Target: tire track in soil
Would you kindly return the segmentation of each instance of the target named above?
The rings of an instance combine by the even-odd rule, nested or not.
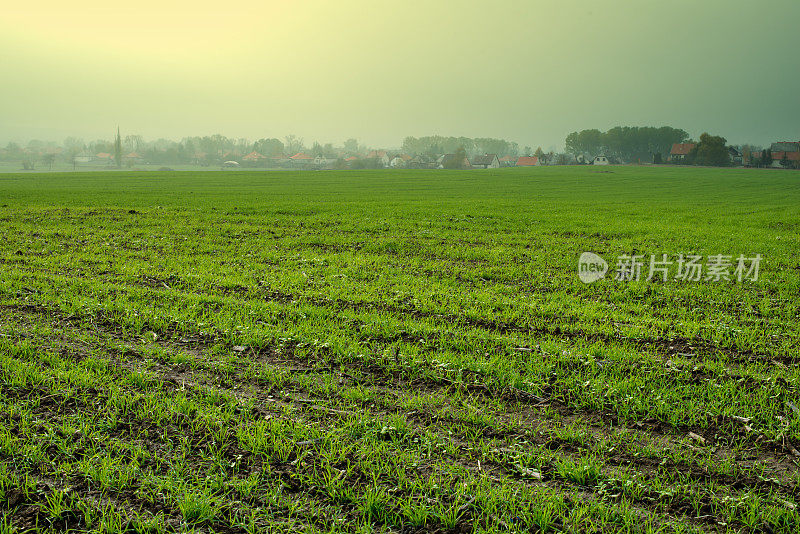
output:
[[[218,436],[193,429],[191,422],[184,418],[167,427],[160,426],[128,416],[119,419],[117,426],[104,437],[142,444],[152,456],[140,465],[156,474],[164,474],[170,469],[164,459],[175,458],[164,449],[150,447],[154,439],[176,443],[188,436],[192,454],[211,453],[209,446]],[[71,415],[96,413],[97,407],[83,402],[81,397],[68,397],[59,393],[50,393],[45,390],[11,390],[0,388],[0,392],[7,398],[28,399],[38,393],[46,393],[47,402],[31,411],[38,419],[34,428],[42,432],[55,428],[58,422]],[[239,446],[235,430],[231,429],[226,433],[227,443],[221,450],[226,459],[235,463],[235,473],[241,473],[247,476],[256,473],[264,476],[266,465],[261,456]],[[172,524],[180,524],[183,519],[180,511],[163,503],[152,503],[139,497],[134,490],[112,491],[120,499],[124,499],[131,508],[130,503],[139,503],[139,511],[146,510],[153,515],[166,514]],[[266,467],[273,479],[287,483],[294,493],[303,493],[312,498],[315,493],[301,486],[296,479],[292,462],[299,457],[294,451],[284,463],[270,464]],[[92,481],[84,476],[77,476],[79,483],[70,483],[74,488],[105,495],[110,493],[106,490],[92,490]],[[52,450],[47,452],[50,460],[60,459],[73,462],[76,457],[66,456],[66,452]],[[18,427],[18,418],[4,417],[9,423],[9,428],[21,435],[22,429]],[[236,503],[232,497],[234,493],[228,492],[224,501],[220,500],[227,508],[235,509]],[[92,388],[85,392],[95,398],[110,397],[103,391]],[[92,441],[100,447],[107,442],[83,435],[79,439]],[[255,409],[251,414],[254,418],[252,422],[262,419],[265,414]],[[266,501],[251,499],[249,505],[271,504]],[[227,528],[221,530],[241,533],[247,530]],[[219,523],[206,523],[219,532]],[[195,462],[194,471],[199,471],[201,464]],[[277,414],[267,413],[267,417],[276,418]],[[229,480],[237,479],[231,472]],[[321,499],[313,498],[315,502],[322,503]],[[351,510],[348,515],[357,519]],[[337,503],[323,501],[333,506]],[[317,525],[323,528],[324,522]],[[157,455],[160,461],[155,461]]]
[[[518,483],[523,483],[528,484],[529,482],[522,479],[517,472],[511,469],[507,464],[484,461],[484,467],[495,467],[505,476],[514,480]],[[572,485],[565,485],[554,479],[549,479],[541,484],[550,487],[554,487],[560,491],[567,489],[574,491],[576,488]],[[694,468],[691,473],[695,479],[702,480],[714,479],[720,482],[726,483],[712,474],[705,472],[698,474]],[[648,510],[659,503],[648,495],[649,499],[645,498],[637,500],[637,504],[642,505]],[[558,444],[558,448],[571,451],[578,451],[584,448],[571,443],[562,442]],[[453,460],[465,467],[471,470],[475,471],[475,466],[464,463],[464,458],[455,458],[448,456]],[[616,465],[620,465],[631,464],[632,457],[622,458],[619,462],[608,462]],[[430,417],[427,422],[433,425],[441,424],[441,417]],[[464,452],[473,450],[466,443],[462,442],[459,445]],[[711,509],[713,504],[710,500],[704,504],[704,508]],[[683,506],[685,512],[689,511],[689,505],[684,503]],[[454,419],[455,423],[464,424],[464,420]],[[554,440],[548,439],[545,444],[551,445]],[[528,435],[517,435],[514,437],[520,437],[531,438]],[[502,437],[508,438],[509,434],[501,434]],[[740,488],[742,485],[742,480],[738,481]],[[555,471],[550,467],[549,472]],[[453,441],[452,435],[448,438]],[[686,515],[681,512],[680,516]],[[541,444],[542,440],[537,440]],[[658,511],[663,513],[663,509]],[[424,417],[418,420],[424,420]],[[182,366],[184,364],[177,364]],[[678,512],[681,510],[674,510]],[[486,437],[492,437],[491,435]]]
[[[565,341],[581,340],[591,343],[599,342],[604,344],[619,343],[628,344],[636,350],[651,351],[670,356],[683,355],[698,358],[705,354],[719,353],[735,361],[753,361],[778,362],[787,366],[800,364],[800,359],[789,354],[783,355],[742,350],[718,344],[700,337],[689,338],[680,336],[665,338],[644,336],[635,338],[600,332],[589,332],[579,329],[564,329],[560,326],[536,326],[515,322],[507,322],[465,315],[444,314],[423,310],[412,306],[370,301],[354,301],[343,299],[333,299],[289,293],[267,288],[259,282],[259,286],[251,287],[237,285],[228,287],[217,285],[210,286],[213,291],[189,289],[186,282],[177,277],[155,277],[144,275],[135,280],[113,278],[107,282],[118,286],[123,289],[132,285],[158,291],[171,290],[207,297],[235,297],[246,301],[245,296],[282,304],[305,303],[335,311],[346,309],[360,313],[383,312],[420,319],[431,319],[448,325],[462,325],[477,329],[502,333],[522,333],[530,335],[548,336]],[[427,337],[414,334],[400,333],[394,336],[373,336],[374,341],[382,343],[411,342]],[[559,318],[551,316],[531,317],[550,324]],[[54,274],[50,270],[45,270],[46,274]],[[90,280],[85,276],[78,276],[83,279]]]
[[[692,479],[700,482],[704,481],[713,480],[719,483],[731,485],[737,489],[755,488],[760,489],[776,489],[781,493],[792,493],[792,489],[762,481],[737,478],[731,476],[712,473],[689,464],[684,465],[671,462],[667,464],[659,463],[657,467],[662,468],[670,468],[674,471],[680,471]],[[586,448],[579,445],[561,440],[555,440],[550,437],[541,438],[536,435],[535,443],[544,444],[550,448],[556,447],[564,452],[580,452]],[[655,462],[640,459],[624,453],[618,453],[610,458],[606,458],[606,463],[610,465],[625,465],[649,463],[654,467],[649,471],[656,471]],[[494,467],[506,476],[521,482],[519,474],[514,470],[510,468],[508,463],[489,461],[484,460],[484,467]],[[421,417],[416,419],[417,431],[429,432],[431,427],[440,425],[442,417]],[[487,432],[483,436],[492,437],[527,439],[532,439],[529,434]],[[657,505],[658,500],[654,499],[651,494],[640,500],[639,504],[649,508]],[[455,458],[448,456],[453,460],[474,471],[475,465],[464,464],[464,458]],[[472,450],[467,444],[462,442],[460,446],[464,451]],[[711,509],[713,502],[708,498],[704,508]],[[445,436],[439,433],[440,438],[456,441],[452,436]],[[453,417],[452,422],[463,425],[464,421]],[[385,410],[383,414],[389,413],[402,414],[395,410]],[[420,422],[427,424],[429,428],[419,429]],[[558,484],[557,480],[548,480],[548,485]],[[298,403],[309,399],[295,400]],[[689,505],[682,503],[683,509]],[[329,412],[337,412],[336,409]],[[554,471],[551,467],[550,472]]]
[[[494,399],[502,398],[510,409],[514,408],[513,402],[518,401],[516,407],[524,406],[533,400],[535,405],[544,402],[556,407],[562,416],[575,418],[598,417],[605,423],[619,424],[617,419],[599,411],[573,410],[552,399],[543,399],[520,390],[501,392],[494,392],[479,384],[474,385],[463,385],[463,391]],[[379,385],[394,392],[412,389],[417,391],[426,386],[428,391],[441,392],[443,387],[462,388],[461,384],[446,379],[433,381],[429,380],[403,384],[402,379],[397,373],[387,373],[387,369],[375,365],[363,366],[351,364],[345,367],[357,373],[365,372],[382,381],[377,384],[373,381],[356,380],[352,375],[347,375],[354,383],[373,389]],[[697,427],[675,427],[656,421],[644,420],[624,427],[635,432],[643,429],[656,436],[670,440],[677,436],[685,437],[688,432],[694,432],[712,443],[723,440],[730,441],[733,436],[727,435],[712,434],[713,429],[704,429]],[[261,359],[270,365],[283,368],[291,360],[274,358],[273,348],[266,349],[251,349],[251,355]],[[492,437],[507,439],[535,439],[542,445],[542,437],[511,431],[509,432],[495,432]],[[264,384],[233,380],[235,384],[213,383],[208,386],[220,389],[230,395],[237,395],[234,387],[236,383],[259,387]],[[200,340],[192,356],[195,361],[203,363],[202,348],[209,345]],[[782,452],[782,448],[774,443],[753,443],[768,452]],[[166,348],[185,350],[178,345],[168,343],[165,338],[159,337],[158,344]],[[786,464],[776,455],[767,458],[775,468]],[[603,426],[593,424],[591,428],[593,433],[605,434],[608,430]],[[262,395],[257,397],[259,401],[276,404],[276,400]],[[626,459],[629,463],[638,464],[643,459],[632,456]],[[103,330],[107,335],[122,339],[115,330]],[[761,481],[750,479],[743,483],[761,487]],[[483,428],[462,420],[457,420],[453,422],[475,427],[479,430]],[[735,437],[741,441],[742,437],[752,440],[755,436],[738,433]],[[701,474],[693,473],[706,479],[716,476],[705,471]],[[206,366],[207,371],[219,375],[218,371],[210,366]],[[285,357],[292,358],[293,352],[290,346]],[[395,415],[403,415],[401,411],[385,411]],[[224,372],[223,381],[231,378],[230,374]],[[541,419],[534,413],[534,420],[540,423]],[[308,365],[309,360],[294,360]],[[312,371],[327,371],[331,369],[321,368]],[[570,442],[565,441],[564,446],[573,446]],[[313,369],[300,369],[300,371],[307,372]],[[553,442],[550,437],[545,443]],[[721,482],[730,483],[727,478]],[[304,398],[300,403],[308,402]],[[317,408],[325,408],[318,404]],[[789,447],[794,448],[790,442]]]

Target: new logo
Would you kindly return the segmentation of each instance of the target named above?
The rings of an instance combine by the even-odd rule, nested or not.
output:
[[[596,254],[589,252],[585,252],[580,255],[578,266],[578,272],[580,280],[586,284],[594,282],[603,278],[608,270],[608,264],[603,258]]]

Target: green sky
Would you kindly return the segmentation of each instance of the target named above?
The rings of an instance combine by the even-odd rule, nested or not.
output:
[[[505,137],[524,145],[561,147],[569,131],[623,125],[673,125],[696,135],[706,130],[738,143],[800,138],[800,1],[796,0],[570,0],[420,1],[305,0],[214,2],[147,0],[133,2],[30,0],[0,11],[0,143],[33,138],[60,141],[70,134],[86,139],[111,138],[118,123],[125,134],[172,138],[216,133],[252,139],[294,134],[311,141],[340,143],[350,136],[372,145],[398,146],[404,136],[432,134]]]

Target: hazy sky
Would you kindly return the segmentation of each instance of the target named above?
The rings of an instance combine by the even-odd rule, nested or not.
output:
[[[6,0],[17,4],[0,8],[0,142],[35,138],[60,141],[69,135],[110,139],[118,123],[123,134],[176,138],[217,133],[252,139],[294,134],[311,141],[340,143],[350,136],[372,145],[398,146],[404,136],[430,134],[505,137],[523,145],[562,146],[569,131],[622,125],[672,125],[698,135],[706,130],[738,143],[800,138],[800,0],[501,0],[487,1],[459,0],[294,0],[180,1]]]

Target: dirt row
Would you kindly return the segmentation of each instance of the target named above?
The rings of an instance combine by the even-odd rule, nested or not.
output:
[[[737,479],[713,474],[690,465],[686,466],[672,464],[666,465],[667,469],[677,470],[688,475],[693,479],[700,481],[714,480],[719,483],[730,485],[742,489],[760,489],[766,491],[770,489],[777,490],[782,493],[796,494],[794,488],[785,488],[770,482],[744,479]],[[644,473],[649,469],[653,471],[666,467],[662,464],[656,465],[655,461],[642,459],[623,454],[616,454],[604,459],[608,465],[638,465]],[[427,432],[444,422],[441,418],[423,414],[411,414],[411,418],[414,422],[419,431]],[[557,448],[566,452],[580,451],[586,448],[567,441],[561,442],[550,439],[543,441],[540,437],[538,443]],[[499,469],[504,476],[519,478],[518,472],[501,464],[495,465],[484,464],[484,469]],[[523,439],[531,440],[531,435],[527,433],[523,434],[509,433],[494,435],[490,433],[485,437],[498,437],[515,441]],[[191,382],[192,377],[185,374],[186,369],[182,367],[176,371],[181,374],[181,388],[194,387]],[[163,372],[167,382],[177,386],[177,382],[174,377],[175,373],[166,368],[161,368],[158,372]],[[288,401],[304,406],[308,401],[323,403],[326,399],[310,399],[307,394],[304,399],[292,399]],[[392,413],[398,413],[395,407],[388,405],[379,406],[379,413],[387,414]],[[164,347],[171,350],[176,349],[173,341],[160,338]],[[547,476],[544,483],[552,485],[559,482]],[[285,365],[292,362],[288,360],[283,360],[279,362],[273,360],[270,364],[278,364]],[[464,424],[463,420],[455,419],[453,423]],[[133,351],[127,355],[136,358],[137,354]],[[648,499],[646,504],[652,505],[652,501]],[[463,449],[468,450],[468,446],[464,444]],[[259,356],[259,354],[250,354],[249,356]],[[213,367],[207,370],[213,373]],[[195,351],[194,356],[201,355]],[[303,371],[311,371],[304,367]],[[338,410],[330,410],[336,414]],[[225,377],[231,378],[226,372]],[[420,425],[426,428],[419,428]]]

